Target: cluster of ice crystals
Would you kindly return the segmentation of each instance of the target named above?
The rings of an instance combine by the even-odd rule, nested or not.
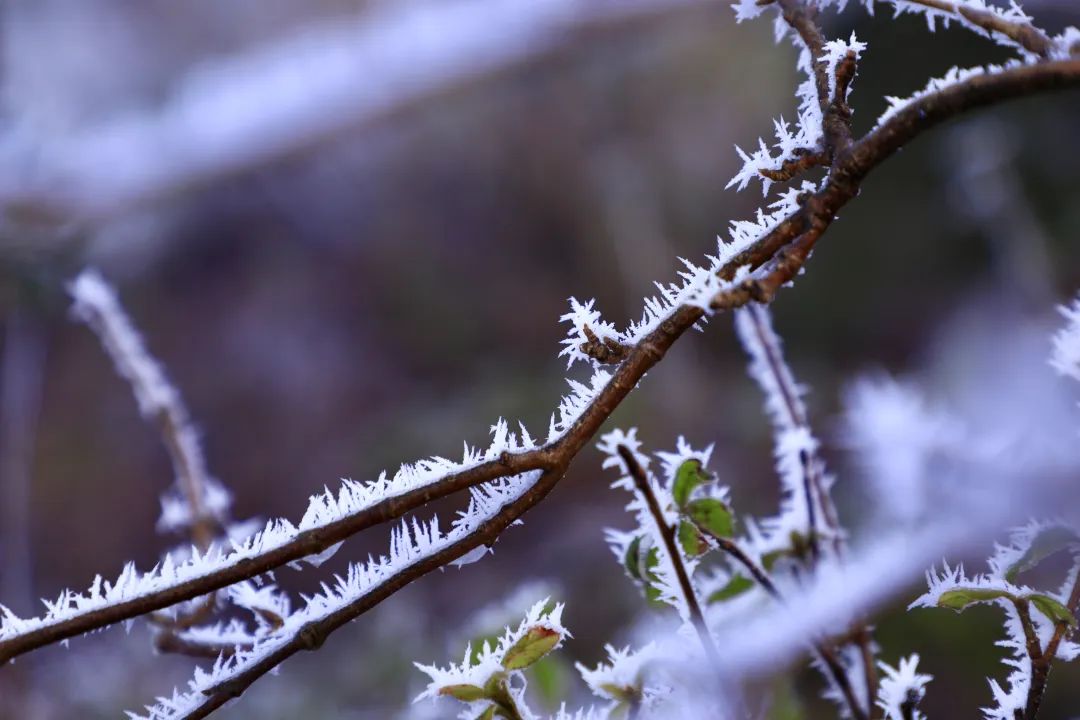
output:
[[[540,476],[539,470],[493,481],[470,489],[469,507],[459,515],[448,532],[441,531],[437,515],[428,522],[404,520],[392,530],[388,554],[350,565],[345,576],[336,576],[333,585],[324,585],[321,593],[304,598],[304,607],[290,614],[276,631],[259,638],[250,647],[242,648],[230,657],[219,658],[209,671],[197,668],[186,692],[176,691],[170,698],[162,698],[142,716],[130,714],[132,718],[151,720],[172,720],[180,718],[201,705],[218,685],[243,676],[269,655],[287,645],[305,628],[365,599],[382,588],[402,572],[437,553],[469,541],[479,526],[493,517],[529,489]],[[558,627],[560,613],[553,612],[547,621],[552,628]]]
[[[736,145],[736,150],[744,164],[739,171],[729,182],[726,187],[736,186],[741,192],[753,179],[761,181],[764,195],[768,194],[772,181],[763,175],[762,171],[779,171],[786,162],[796,158],[798,152],[820,152],[823,133],[822,100],[819,96],[810,51],[797,34],[792,34],[792,40],[799,49],[797,68],[806,76],[796,89],[796,95],[799,101],[794,131],[783,118],[773,122],[777,141],[774,145],[777,151],[775,155],[763,139],[759,137],[757,149],[748,153]],[[787,27],[781,19],[779,27],[785,32]]]
[[[608,340],[621,343],[621,335],[613,324],[603,320],[600,312],[594,308],[595,300],[582,303],[572,296],[569,300],[571,311],[561,316],[560,321],[569,323],[571,327],[567,338],[560,342],[564,347],[558,355],[568,357],[567,368],[571,367],[576,361],[583,361],[595,364],[595,360],[581,352],[580,346],[590,340],[586,332],[586,328],[601,342]]]
[[[932,680],[932,676],[918,673],[917,669],[919,657],[916,653],[900,660],[896,669],[884,662],[879,662],[879,666],[883,672],[878,690],[877,704],[885,712],[885,720],[925,720],[925,716],[915,708],[925,693],[925,686]],[[912,707],[910,712],[905,712],[904,707]]]
[[[894,18],[904,14],[923,15],[931,32],[935,31],[938,23],[947,28],[953,22],[975,33],[991,39],[999,44],[1018,51],[1023,57],[1034,59],[1021,45],[1004,33],[989,30],[964,17],[963,11],[988,15],[999,21],[1011,24],[1028,24],[1032,19],[1015,0],[1010,0],[1007,8],[980,0],[950,0],[944,3],[927,3],[920,0],[882,0],[894,6]]]
[[[1011,60],[999,65],[990,65],[968,68],[952,67],[943,77],[930,79],[924,88],[905,98],[887,96],[888,107],[878,120],[875,128],[879,128],[906,108],[928,96],[978,76],[991,75],[1022,66],[1022,62],[1018,60]]]
[[[1052,349],[1050,360],[1052,366],[1059,374],[1080,380],[1080,296],[1070,304],[1059,308],[1066,321],[1065,326],[1058,331],[1052,338]]]
[[[827,493],[834,479],[826,473],[817,453],[819,442],[811,431],[805,406],[801,400],[807,389],[797,382],[783,355],[781,341],[773,328],[770,313],[765,306],[752,305],[736,310],[735,321],[738,337],[750,358],[749,373],[760,387],[765,397],[765,408],[774,428],[776,467],[781,483],[780,514],[761,520],[760,528],[756,523],[748,523],[748,536],[755,553],[760,556],[789,546],[792,531],[806,536],[809,530],[809,520],[812,513],[819,533],[824,522],[824,499],[816,495],[817,488],[812,488],[808,496],[806,472],[815,472],[821,493]]]
[[[829,99],[836,98],[837,69],[840,62],[844,60],[850,53],[858,60],[867,47],[865,43],[858,41],[853,31],[848,41],[841,39],[829,41],[825,44],[825,52],[820,61],[826,66],[826,72],[829,83]],[[852,88],[852,82],[846,87],[845,100]]]
[[[599,697],[609,700],[619,700],[611,691],[615,688],[629,688],[640,694],[645,682],[645,671],[648,665],[658,659],[658,650],[655,643],[650,643],[635,652],[628,648],[618,649],[611,645],[604,646],[608,656],[608,661],[591,670],[579,663],[575,666],[592,692]]]
[[[337,491],[327,489],[311,498],[303,517],[297,525],[285,519],[270,519],[261,530],[241,539],[231,539],[227,547],[216,544],[204,553],[193,547],[187,559],[178,562],[169,554],[155,567],[143,574],[132,563],[127,564],[112,583],[98,576],[86,592],[63,591],[54,601],[44,600],[47,612],[37,617],[21,619],[0,605],[0,641],[112,605],[152,594],[164,588],[200,578],[254,557],[260,556],[293,542],[300,533],[327,527],[394,497],[434,484],[486,461],[494,460],[504,452],[522,452],[535,448],[534,443],[523,427],[521,435],[510,431],[507,423],[500,419],[492,429],[492,442],[485,450],[473,449],[466,445],[460,463],[439,457],[402,465],[394,475],[381,474],[376,481],[367,483],[344,480]]]

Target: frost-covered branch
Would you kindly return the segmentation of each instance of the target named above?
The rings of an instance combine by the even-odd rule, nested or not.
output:
[[[560,401],[545,442],[534,442],[522,425],[520,436],[499,420],[487,450],[466,449],[460,463],[441,458],[424,460],[367,484],[348,482],[313,497],[300,521],[270,520],[262,531],[179,561],[168,555],[157,568],[143,574],[129,564],[113,583],[98,578],[86,592],[64,591],[41,617],[22,619],[5,610],[0,627],[0,662],[39,647],[196,598],[302,560],[317,563],[356,532],[406,516],[432,500],[469,490],[470,507],[445,535],[434,521],[401,525],[391,534],[391,550],[385,557],[351,566],[349,574],[295,612],[285,608],[258,633],[236,638],[235,651],[195,678],[189,692],[179,693],[150,712],[151,718],[204,717],[295,653],[316,647],[331,633],[422,575],[452,563],[476,559],[505,529],[544,498],[614,410],[685,332],[715,312],[769,300],[802,270],[816,244],[871,171],[918,134],[962,112],[1032,93],[1080,85],[1080,59],[1066,56],[1036,63],[1022,59],[1007,67],[982,69],[933,86],[895,108],[863,139],[829,139],[824,116],[845,103],[861,43],[826,43],[792,15],[797,43],[803,45],[799,63],[808,79],[799,89],[802,138],[785,143],[793,154],[798,147],[830,152],[828,174],[822,181],[789,189],[751,221],[733,222],[729,236],[702,265],[687,263],[680,282],[660,287],[659,297],[646,299],[642,318],[620,330],[603,320],[590,303],[574,303],[565,319],[572,325],[563,354],[593,366],[588,384],[570,379],[572,392]],[[116,197],[156,186],[159,176],[119,176],[105,189]],[[136,148],[164,168],[156,134],[136,132]],[[510,25],[533,39],[552,28],[525,12]],[[144,362],[126,369],[145,380],[153,408],[160,385]],[[823,511],[824,489],[803,485],[807,505]],[[578,4],[569,0],[550,0],[529,11],[560,16],[553,8]],[[856,718],[863,714],[850,683],[844,693]],[[466,43],[482,64],[494,47]],[[812,6],[781,0],[795,14]],[[520,4],[498,1],[493,8],[520,10]],[[465,13],[476,9],[472,0],[452,7]],[[232,135],[210,133],[202,139],[224,142]],[[826,647],[825,659],[828,666],[840,663]],[[234,628],[224,627],[214,637],[232,637]],[[411,25],[400,31],[409,39],[419,30]],[[440,27],[440,39],[462,41]],[[490,28],[493,16],[483,8],[483,25]],[[379,98],[366,98],[372,108],[381,109]],[[509,43],[523,38],[504,31]],[[192,152],[194,165],[207,156]],[[410,92],[424,87],[405,83]],[[417,60],[407,52],[410,69]],[[703,498],[723,504],[720,496]],[[75,152],[76,165],[86,159]]]
[[[94,330],[120,375],[129,382],[143,416],[157,425],[173,463],[176,487],[161,496],[162,514],[157,527],[163,531],[184,531],[196,552],[206,555],[214,544],[227,543],[230,537],[242,537],[251,531],[250,523],[231,524],[229,513],[232,499],[224,486],[209,474],[197,433],[178,390],[168,381],[159,362],[148,351],[110,284],[95,270],[84,270],[68,287],[74,301],[71,313]],[[236,606],[254,612],[260,625],[254,636],[235,618],[227,624],[211,624],[223,606],[217,592],[148,616],[156,628],[154,646],[158,651],[210,658],[233,655],[239,648],[251,645],[266,625],[267,617],[278,617],[272,610],[283,598],[273,584],[265,584],[256,592],[245,592],[250,584],[240,583],[230,587],[227,596],[236,600]],[[176,554],[183,556],[188,551],[181,547]]]
[[[170,456],[176,478],[177,493],[162,496],[162,513],[158,527],[165,530],[187,530],[201,553],[207,550],[227,515],[231,501],[229,494],[208,472],[196,429],[178,390],[168,381],[161,366],[147,350],[140,336],[121,306],[113,289],[98,272],[88,269],[79,274],[68,288],[74,301],[71,314],[94,330],[113,362],[118,374],[130,383],[142,416],[157,425]]]

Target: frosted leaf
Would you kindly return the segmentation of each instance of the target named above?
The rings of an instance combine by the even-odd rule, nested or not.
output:
[[[429,698],[434,699],[444,694],[443,689],[449,686],[464,685],[483,687],[492,676],[506,671],[509,653],[539,629],[556,639],[549,651],[557,649],[570,634],[560,621],[564,605],[558,604],[548,611],[549,599],[545,598],[532,606],[516,629],[506,628],[501,637],[493,644],[485,642],[475,657],[471,647],[467,648],[462,662],[442,668],[437,666],[414,663],[416,667],[429,676],[430,682],[425,690],[413,702]]]
[[[628,648],[618,649],[609,644],[604,647],[608,657],[607,662],[601,663],[591,670],[578,662],[575,666],[591,691],[600,698],[616,701],[623,699],[625,695],[631,693],[640,695],[643,691],[645,680],[645,671],[648,665],[656,660],[659,655],[655,643],[650,643],[635,652]]]

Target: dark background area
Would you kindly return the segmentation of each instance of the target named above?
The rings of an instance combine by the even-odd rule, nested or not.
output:
[[[529,63],[468,83],[297,157],[173,197],[134,216],[34,244],[9,227],[0,238],[0,310],[9,344],[19,326],[41,350],[41,391],[25,516],[31,574],[7,580],[3,602],[19,613],[37,612],[27,599],[115,574],[126,560],[148,568],[175,539],[154,534],[160,493],[173,479],[168,456],[89,330],[68,320],[63,283],[89,262],[109,277],[202,428],[210,469],[234,492],[236,517],[299,517],[308,495],[345,477],[361,480],[425,455],[457,456],[462,440],[481,445],[497,416],[522,421],[540,435],[564,388],[564,363],[556,357],[566,297],[596,298],[606,317],[621,326],[638,315],[653,280],[671,281],[679,258],[701,259],[731,220],[748,216],[761,202],[760,190],[723,191],[739,164],[734,148],[770,135],[772,117],[794,115],[794,50],[772,43],[770,21],[736,25],[729,7],[710,4],[589,33]],[[842,387],[861,372],[877,369],[918,377],[940,364],[943,328],[960,312],[978,313],[993,327],[1051,326],[1053,309],[1080,285],[1080,96],[1075,91],[1007,104],[931,131],[876,171],[816,251],[805,276],[778,297],[773,310],[795,372],[813,388],[809,406],[839,481],[835,495],[858,538],[861,474],[833,440]],[[428,576],[330,640],[321,652],[292,660],[221,717],[390,717],[421,687],[411,660],[444,663],[461,652],[458,629],[473,612],[538,577],[556,589],[575,637],[564,656],[595,663],[605,642],[622,640],[644,605],[605,546],[602,529],[630,524],[595,450],[583,453],[553,495],[500,540],[494,555],[477,564]],[[7,113],[54,94],[65,98],[56,113],[91,118],[154,102],[197,57],[235,51],[283,33],[314,16],[353,12],[347,3],[230,3],[229,10],[98,0],[85,6],[48,1],[6,8]],[[726,316],[682,340],[615,415],[611,426],[637,426],[648,447],[666,450],[683,434],[695,445],[716,443],[714,465],[742,512],[768,512],[776,498],[769,430]],[[114,717],[188,677],[188,660],[152,657],[145,630],[115,630],[20,660],[0,677],[0,718]],[[1002,678],[997,613],[980,608],[958,616],[903,609],[920,591],[918,583],[877,621],[885,660],[918,651],[934,680],[924,707],[931,718],[974,718],[990,698],[984,677]],[[852,97],[857,131],[870,128],[890,95],[906,95],[949,68],[1002,60],[1005,51],[958,28],[928,35],[922,19],[853,9],[826,26],[833,38],[856,32],[868,45]],[[1064,718],[1080,704],[1078,669],[1061,665],[1052,674],[1044,717]],[[385,548],[387,532],[375,529],[346,543],[325,572]],[[817,698],[818,677],[800,670],[794,678],[807,719],[833,715]],[[1029,7],[1053,31],[1080,21],[1073,2]],[[101,67],[72,74],[61,40],[83,43]],[[326,575],[282,571],[281,583],[299,592]],[[40,88],[29,69],[52,44],[56,66],[38,66]]]

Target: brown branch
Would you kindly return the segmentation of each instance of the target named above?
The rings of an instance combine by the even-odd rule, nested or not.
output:
[[[673,566],[693,624],[705,651],[715,667],[719,667],[719,653],[705,620],[695,591],[677,546],[675,528],[667,523],[663,512],[653,491],[646,473],[630,449],[624,445],[619,445],[616,450],[626,466],[638,492],[643,498],[662,538],[667,552]]]
[[[394,578],[394,582],[339,613],[290,644],[291,651],[277,650],[226,688],[237,694],[287,657],[313,643],[424,574],[442,566],[494,537],[551,491],[570,462],[647,371],[661,359],[671,344],[704,315],[700,308],[684,306],[675,310],[659,327],[634,346],[609,383],[561,439],[552,444],[525,453],[511,454],[449,476],[437,483],[386,500],[339,521],[304,532],[280,548],[195,579],[122,603],[106,607],[0,642],[0,663],[36,648],[197,597],[321,551],[368,527],[392,520],[432,500],[499,477],[535,469],[546,471],[533,489],[505,509],[477,533],[416,564]],[[753,279],[761,289],[777,288],[798,273],[817,239],[831,223],[837,211],[857,194],[862,179],[910,139],[948,118],[971,109],[1038,92],[1080,85],[1080,60],[1068,60],[1021,67],[970,79],[915,101],[838,156],[824,188],[810,196],[800,209],[719,272],[729,280],[743,263],[759,269],[787,244],[791,245],[772,267]],[[719,293],[711,305],[715,310],[751,300],[744,285]],[[214,696],[225,703],[225,691]]]
[[[604,422],[650,368],[658,362],[679,336],[695,324],[704,314],[700,308],[684,306],[677,309],[652,332],[637,343],[605,387],[564,435],[555,442],[522,453],[505,453],[498,458],[447,476],[439,481],[382,501],[354,514],[323,526],[299,533],[292,541],[258,556],[241,559],[234,564],[200,577],[136,598],[85,613],[0,642],[0,663],[40,647],[179,603],[265,573],[292,562],[317,553],[363,530],[398,518],[432,501],[491,480],[532,470],[563,468],[587,445]]]
[[[824,154],[831,163],[839,153],[847,149],[852,142],[851,121],[851,111],[846,102],[847,89],[855,74],[856,58],[851,52],[837,68],[836,89],[835,95],[830,95],[829,90],[832,78],[824,61],[826,40],[816,19],[817,9],[803,0],[778,0],[783,18],[797,33],[809,51],[811,59],[811,67],[822,113],[822,135],[824,143]]]
[[[816,451],[799,453],[803,474],[803,490],[807,504],[809,544],[812,562],[815,566],[821,559],[816,518],[816,509],[819,505],[831,535],[833,549],[837,558],[843,558],[844,545],[837,512],[831,498],[824,488],[823,470],[824,464]],[[751,321],[751,327],[764,354],[769,371],[778,389],[789,424],[809,431],[810,427],[805,409],[799,401],[798,390],[784,362],[781,348],[772,333],[768,333],[764,312],[757,304],[749,303],[744,309]],[[853,644],[859,648],[866,685],[866,706],[871,718],[879,714],[874,701],[877,694],[877,675],[873,656],[872,635],[866,623],[861,621],[845,637],[833,639],[838,645]]]
[[[991,12],[957,4],[948,0],[910,0],[910,2],[957,16],[990,33],[998,33],[1011,39],[1028,51],[1042,58],[1048,58],[1054,44],[1044,31],[1030,23],[1010,22]]]
[[[1068,635],[1072,629],[1066,622],[1061,622],[1056,625],[1055,630],[1044,650],[1035,655],[1031,655],[1030,638],[1028,642],[1032,666],[1032,678],[1028,694],[1025,710],[1025,720],[1034,720],[1037,716],[1046,687],[1053,660],[1061,643]],[[1075,616],[1080,606],[1080,568],[1076,568],[1077,572],[1066,606]],[[1025,633],[1028,629],[1027,625],[1031,623],[1029,617],[1025,625]]]
[[[499,535],[529,509],[541,501],[560,480],[565,471],[565,466],[559,466],[544,472],[532,487],[466,537],[419,561],[375,587],[367,594],[322,619],[307,624],[286,643],[259,659],[256,663],[220,684],[205,691],[207,698],[199,707],[183,716],[182,720],[197,720],[205,717],[225,703],[241,694],[254,682],[298,652],[317,650],[331,633],[350,622],[423,575],[445,566],[480,546],[493,544]]]

